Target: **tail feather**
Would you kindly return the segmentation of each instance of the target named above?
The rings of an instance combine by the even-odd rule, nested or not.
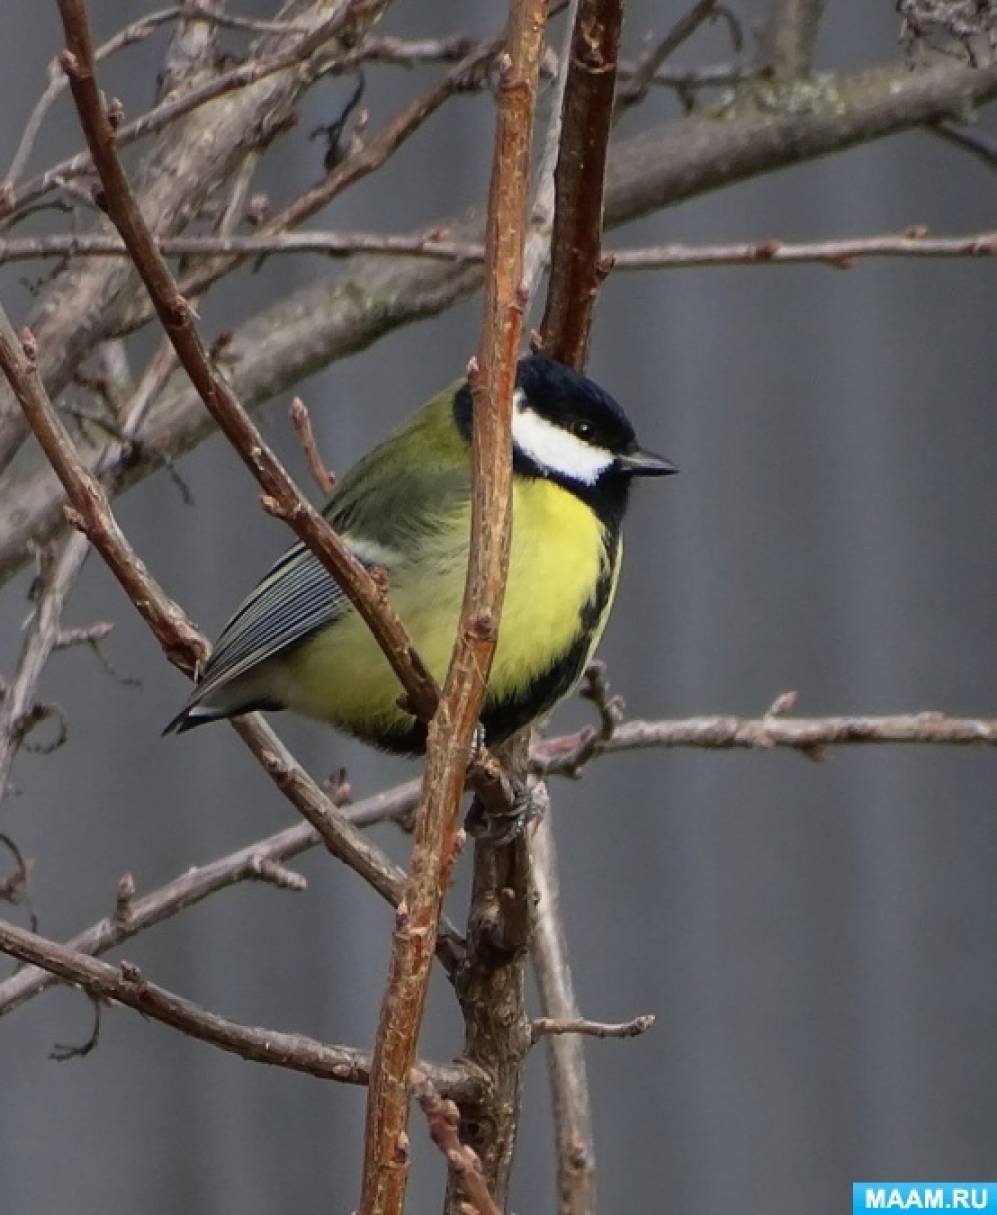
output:
[[[200,725],[225,718],[233,715],[230,709],[214,708],[201,704],[188,704],[166,725],[162,732],[162,736],[173,734],[181,734]]]

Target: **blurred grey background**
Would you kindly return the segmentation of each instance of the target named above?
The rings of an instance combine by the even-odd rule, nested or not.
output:
[[[643,1039],[588,1046],[604,1211],[832,1213],[848,1209],[852,1178],[993,1178],[997,1154],[997,756],[991,750],[840,749],[819,765],[791,753],[650,753],[600,761],[580,784],[554,783],[565,909],[580,1001],[587,1015],[613,1020],[655,1011],[659,1025]],[[599,304],[590,371],[627,406],[645,442],[676,460],[683,476],[635,495],[621,595],[601,652],[633,715],[756,714],[791,687],[804,714],[935,709],[993,716],[997,657],[997,420],[994,263],[877,261],[845,273],[823,267],[703,269],[610,277]],[[121,1010],[107,1011],[101,1045],[85,1060],[50,1062],[51,1045],[87,1037],[91,1008],[80,993],[57,988],[0,1023],[0,1210],[11,1214],[348,1211],[358,1195],[363,1092],[248,1064]],[[66,615],[70,624],[114,620],[108,655],[141,689],[116,684],[80,649],[54,657],[41,690],[68,712],[69,742],[51,758],[21,754],[1,825],[38,864],[31,884],[42,932],[62,939],[110,910],[118,876],[130,869],[141,891],[292,821],[290,810],[225,727],[162,740],[158,736],[186,691],[99,562],[91,559]],[[303,895],[247,883],[140,937],[120,952],[156,980],[234,1018],[362,1045],[371,1042],[385,971],[391,917],[355,876],[316,851],[299,864],[310,885]],[[940,235],[995,227],[995,178],[973,158],[917,132],[710,195],[614,233],[607,244],[860,235],[925,224]],[[211,633],[286,541],[228,447],[215,438],[180,464],[196,508],[159,474],[119,501],[122,524],[165,585]],[[431,322],[405,328],[300,386],[331,464],[342,469],[463,366],[477,339],[476,299]],[[490,156],[491,100],[475,95],[450,104],[381,172],[334,204],[320,225],[403,231],[481,200]],[[0,49],[0,163],[6,163],[60,41],[54,4],[4,0]],[[816,63],[848,69],[898,58],[893,2],[829,3]],[[530,1058],[512,1207],[521,1212],[553,1211],[553,1154],[543,1053]],[[282,199],[315,178],[321,151],[304,134],[336,114],[352,84],[333,80],[317,86],[261,185]],[[202,312],[209,336],[287,287],[338,271],[321,259],[285,258],[212,292]],[[359,796],[411,772],[315,726],[280,718],[279,728],[318,775],[346,763]],[[408,35],[491,30],[495,5],[437,3],[394,6],[384,30]],[[164,35],[117,58],[106,79],[134,114],[149,103]],[[417,1120],[411,1212],[439,1210],[443,1165]],[[422,1050],[433,1058],[453,1053],[461,1029],[449,991],[437,975]],[[371,74],[367,100],[376,127],[433,72]],[[11,670],[27,605],[25,576],[4,591],[0,669]],[[686,7],[673,1],[628,6],[628,52]],[[81,143],[65,98],[42,133],[36,166]],[[302,473],[282,398],[267,411],[267,435]],[[16,323],[31,307],[21,266],[3,269],[0,290]],[[94,21],[104,34],[153,5],[93,0]],[[707,63],[729,55],[721,31],[703,32],[674,62]],[[630,132],[677,111],[664,94],[625,121]],[[386,827],[376,837],[401,860],[408,842]],[[450,907],[464,909],[467,857]],[[749,25],[765,6],[744,0],[737,8]],[[569,705],[556,724],[575,725],[585,714]]]

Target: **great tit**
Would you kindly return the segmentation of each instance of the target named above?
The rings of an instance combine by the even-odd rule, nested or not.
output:
[[[638,447],[633,427],[616,401],[591,380],[548,358],[529,355],[518,362],[513,418],[513,509],[508,578],[496,650],[481,718],[485,740],[492,746],[549,711],[577,685],[600,639],[614,598],[622,554],[621,528],[632,478],[675,473],[673,464]],[[335,580],[300,543],[282,557],[237,610],[222,633],[189,701],[163,732],[182,732],[200,724],[258,709],[287,709],[322,720],[387,751],[412,755],[424,749],[425,727],[399,706],[400,684],[367,628]],[[430,671],[442,682],[451,654],[464,591],[471,516],[471,392],[466,381],[451,385],[360,461],[338,483],[323,512],[361,562],[388,570],[390,598]]]

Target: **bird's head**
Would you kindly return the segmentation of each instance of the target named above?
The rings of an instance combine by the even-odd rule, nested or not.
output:
[[[625,504],[627,487],[635,476],[662,476],[679,471],[667,460],[640,448],[632,425],[618,403],[592,380],[560,363],[540,355],[530,355],[519,360],[513,406],[512,432],[515,473],[552,480],[595,505],[611,508],[614,503]],[[471,394],[466,384],[457,395],[456,410],[459,425],[467,436],[471,431]]]

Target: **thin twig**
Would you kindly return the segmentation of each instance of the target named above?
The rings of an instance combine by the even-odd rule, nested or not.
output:
[[[936,258],[997,256],[997,231],[954,237],[929,238],[922,227],[912,227],[902,234],[795,243],[775,239],[708,246],[670,244],[638,249],[623,249],[609,253],[614,271],[741,265],[789,265],[809,263],[823,264],[838,269],[849,269],[860,259],[881,257]]]
[[[309,470],[319,490],[326,496],[332,493],[336,482],[335,476],[326,465],[321,456],[309,413],[301,397],[294,397],[290,407],[290,418],[306,458]]]
[[[591,1103],[583,1044],[576,1034],[549,1036],[546,1048],[552,1096],[557,1167],[558,1215],[594,1215],[597,1206],[596,1165]],[[580,1017],[566,945],[566,927],[561,910],[556,847],[550,806],[529,838],[533,880],[537,896],[537,919],[531,946],[531,956],[542,1006],[548,1020],[576,1022]]]
[[[398,1215],[403,1205],[408,1169],[399,1154],[408,1119],[407,1079],[421,1024],[429,975],[428,960],[455,854],[457,818],[471,740],[476,725],[495,646],[507,568],[511,497],[511,413],[522,319],[523,244],[535,102],[546,7],[544,0],[512,0],[501,74],[487,229],[483,317],[478,360],[468,369],[473,406],[471,542],[464,603],[442,701],[429,729],[423,792],[415,824],[410,876],[394,935],[388,981],[380,1016],[367,1109],[361,1215]]]
[[[656,1022],[655,1014],[642,1014],[628,1021],[616,1023],[602,1022],[579,1017],[569,1018],[537,1017],[531,1021],[532,1038],[534,1043],[544,1036],[563,1035],[576,1035],[600,1038],[629,1038],[639,1036],[648,1031]]]
[[[691,9],[680,17],[668,32],[643,55],[635,66],[631,76],[619,90],[616,102],[617,114],[643,100],[665,61],[696,32],[705,21],[712,16],[719,0],[696,0]]]
[[[0,704],[0,801],[5,796],[15,755],[26,735],[38,683],[50,655],[59,645],[63,635],[61,621],[63,605],[87,554],[87,544],[70,535],[60,544],[56,555],[48,554],[36,595],[33,611],[14,676],[5,689]]]
[[[952,717],[940,711],[925,711],[914,714],[875,716],[842,716],[821,718],[708,716],[662,721],[630,720],[618,726],[610,740],[593,740],[586,729],[573,736],[539,741],[532,752],[531,767],[539,774],[577,776],[588,757],[652,748],[754,749],[763,751],[778,748],[793,749],[811,758],[820,758],[827,747],[858,744],[907,745],[997,746],[997,719]]]
[[[241,1024],[222,1017],[147,980],[134,964],[124,961],[115,967],[0,919],[0,951],[41,968],[69,983],[78,984],[97,999],[113,1000],[188,1035],[247,1059],[349,1084],[364,1085],[369,1081],[370,1055],[350,1047],[326,1044],[306,1036]],[[465,1098],[479,1096],[486,1078],[466,1064],[436,1064],[415,1062],[411,1082],[418,1085],[428,1079],[439,1091]]]
[[[997,255],[997,231],[946,237],[930,237],[920,225],[912,225],[903,233],[807,242],[789,242],[778,239],[711,245],[674,243],[606,251],[615,271],[741,265],[821,263],[845,269],[857,259],[875,257],[952,258]],[[441,236],[311,231],[301,232],[276,232],[271,235],[187,236],[159,239],[156,245],[163,256],[249,256],[312,253],[336,257],[363,254],[405,255],[466,262],[481,262],[485,251],[481,243],[449,240]],[[119,238],[112,235],[58,235],[0,240],[0,263],[46,258],[130,256]],[[539,196],[531,213],[531,236],[540,230],[541,213]]]
[[[927,126],[927,130],[943,140],[968,152],[992,170],[997,168],[997,138],[975,129],[951,123],[944,122]]]
[[[459,1133],[459,1110],[454,1101],[442,1098],[433,1083],[425,1083],[417,1087],[417,1098],[426,1118],[431,1138],[446,1158],[451,1175],[456,1176],[458,1183],[475,1215],[503,1215],[489,1192],[487,1183],[482,1171],[481,1162],[474,1150],[461,1141]]]

